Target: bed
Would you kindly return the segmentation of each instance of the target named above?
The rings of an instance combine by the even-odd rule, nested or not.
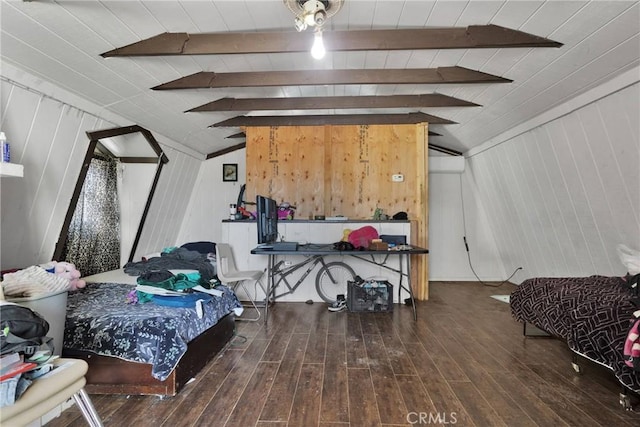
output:
[[[142,304],[127,303],[138,277],[125,273],[125,268],[85,278],[87,287],[68,295],[63,354],[66,357],[81,358],[90,363],[87,378],[87,392],[99,394],[129,394],[173,396],[211,360],[233,337],[235,325],[235,316],[242,312],[241,305],[233,291],[224,285],[215,286],[220,296],[204,294],[200,312],[195,306],[176,307],[157,304],[153,301]]]
[[[511,313],[516,320],[533,325],[553,336],[565,340],[572,351],[577,354],[609,368],[624,387],[640,394],[640,372],[635,371],[624,363],[624,346],[629,330],[633,312],[638,309],[634,302],[637,297],[634,292],[626,287],[623,278],[595,275],[587,277],[565,278],[534,278],[526,280],[513,291],[510,297]],[[626,405],[629,401],[625,398],[621,404]],[[579,369],[575,363],[574,368]]]

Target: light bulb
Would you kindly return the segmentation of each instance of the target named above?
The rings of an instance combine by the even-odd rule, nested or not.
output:
[[[314,34],[314,41],[311,50],[311,54],[314,59],[322,59],[325,55],[326,51],[324,45],[321,31],[316,31]]]

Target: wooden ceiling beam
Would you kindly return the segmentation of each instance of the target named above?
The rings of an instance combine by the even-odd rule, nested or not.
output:
[[[462,154],[461,152],[442,146],[430,143],[428,143],[428,148],[441,153],[448,154],[454,156],[461,156]]]
[[[427,69],[358,69],[324,70],[278,71],[264,72],[233,72],[229,73],[199,72],[151,88],[155,90],[190,89],[234,87],[296,86],[315,85],[407,84],[446,84],[491,83],[510,83],[512,80],[456,66]]]
[[[454,106],[463,107],[480,105],[441,94],[422,94],[417,95],[367,96],[338,96],[316,97],[270,98],[246,98],[242,99],[230,98],[223,98],[191,109],[184,112],[227,111],[287,110],[336,109],[377,108],[402,108],[425,107],[447,107]]]
[[[246,147],[246,143],[241,143],[236,145],[228,147],[224,149],[219,150],[215,152],[210,153],[206,156],[206,160],[217,157],[242,149]]]
[[[238,132],[240,133],[233,134],[229,136],[225,137],[227,138],[230,139],[242,138],[246,138],[246,134],[243,132]]]
[[[431,124],[457,124],[455,122],[435,116],[419,112],[418,113],[398,114],[357,114],[347,115],[343,114],[329,115],[294,115],[272,116],[239,116],[216,123],[209,127],[267,126],[307,126],[330,125],[350,125],[373,124],[389,125],[398,124],[413,124],[427,122]]]
[[[154,164],[158,163],[158,158],[152,157],[121,157],[119,158],[122,163],[141,163]]]
[[[562,43],[516,30],[489,24],[463,27],[372,30],[332,31],[323,31],[323,40],[327,51],[356,51],[443,49],[551,47],[561,47]],[[100,54],[104,57],[179,55],[235,54],[298,52],[308,51],[313,41],[313,32],[271,32],[185,33],[165,33]]]

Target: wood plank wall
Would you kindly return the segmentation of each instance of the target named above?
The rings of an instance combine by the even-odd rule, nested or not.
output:
[[[412,125],[371,125],[250,127],[246,129],[246,200],[251,201],[259,194],[271,197],[279,203],[287,201],[296,207],[296,219],[311,218],[315,215],[343,215],[353,219],[371,219],[376,208],[381,208],[388,216],[404,210],[415,223],[412,243],[427,248],[428,240],[428,172],[427,124]],[[413,264],[414,276],[414,292],[418,299],[428,299],[428,257],[415,257]],[[404,182],[392,182],[392,174],[403,174]]]

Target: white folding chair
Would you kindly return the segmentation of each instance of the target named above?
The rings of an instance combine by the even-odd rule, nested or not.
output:
[[[267,293],[261,281],[264,271],[257,270],[241,271],[237,269],[231,247],[230,245],[222,243],[216,243],[216,255],[217,275],[220,281],[232,288],[235,292],[238,285],[241,286],[246,295],[249,297],[249,307],[254,308],[257,314],[255,318],[238,318],[238,320],[257,321],[261,318],[261,313],[259,309],[245,285],[245,281],[254,281],[254,291],[253,298],[257,297],[257,289],[258,284],[266,296]],[[266,318],[267,299],[265,296],[265,322]]]

